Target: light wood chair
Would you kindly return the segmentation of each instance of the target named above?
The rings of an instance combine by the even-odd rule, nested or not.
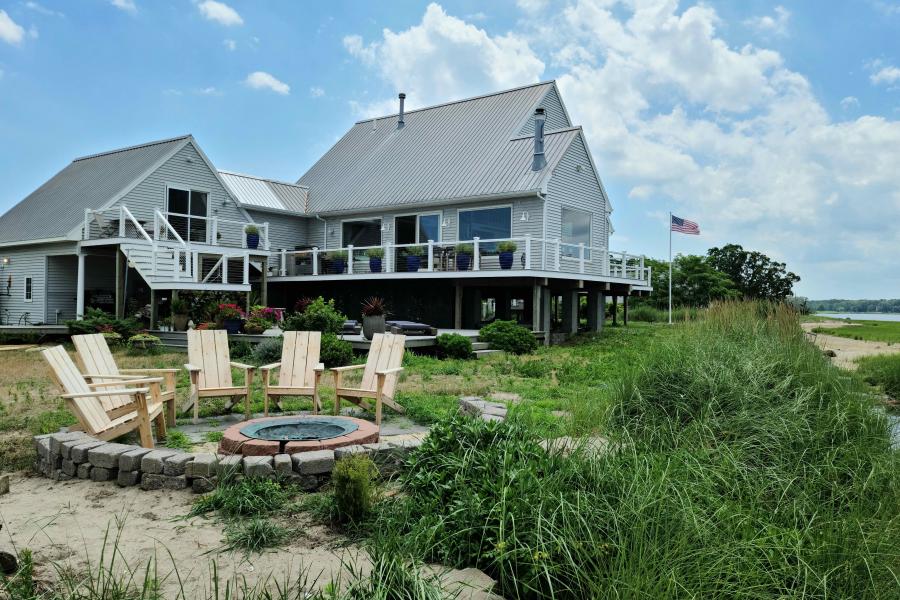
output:
[[[164,403],[166,410],[166,417],[170,426],[175,426],[176,412],[175,400],[176,392],[176,377],[179,369],[119,369],[111,352],[105,338],[102,334],[72,335],[72,340],[77,351],[85,379],[92,383],[100,383],[110,381],[120,381],[124,383],[144,377],[162,377],[166,386],[161,390],[158,400]]]
[[[405,412],[404,408],[393,400],[398,376],[403,369],[401,365],[405,349],[405,336],[396,334],[375,334],[371,343],[366,364],[333,368],[336,394],[335,414],[339,414],[341,398],[344,398],[368,410],[370,405],[363,398],[375,398],[375,424],[380,426],[382,414],[382,403],[401,413]],[[344,372],[363,368],[364,372],[361,383],[357,388],[346,387],[342,380]]]
[[[206,397],[232,397],[225,410],[229,410],[241,397],[245,397],[245,416],[250,417],[250,390],[255,370],[253,366],[230,361],[227,332],[223,330],[189,330],[187,334],[189,363],[184,365],[190,376],[190,394],[188,400],[181,408],[183,413],[193,408],[193,422],[199,422],[199,399]],[[239,386],[233,385],[231,367],[245,371],[244,385]]]
[[[283,410],[279,398],[283,396],[310,396],[313,400],[313,413],[317,415],[321,408],[319,393],[319,383],[325,366],[320,362],[321,332],[287,331],[283,333],[282,361],[260,367],[261,375],[263,379],[264,405],[264,414],[268,417],[269,397],[274,398],[277,406]],[[278,386],[271,386],[271,371],[279,368]]]
[[[154,443],[151,431],[151,420],[155,421],[158,440],[166,437],[166,425],[162,402],[153,399],[159,397],[160,378],[135,379],[124,382],[120,381],[87,383],[75,364],[61,345],[41,351],[50,366],[55,379],[64,391],[62,395],[79,422],[80,429],[104,441],[110,440],[135,430],[139,432],[141,446],[153,449]],[[126,385],[145,385],[148,387],[122,387]],[[148,402],[148,392],[151,398]],[[108,388],[99,390],[95,388]]]

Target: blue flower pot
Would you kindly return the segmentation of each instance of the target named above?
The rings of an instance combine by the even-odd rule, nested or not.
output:
[[[345,269],[346,263],[344,259],[334,259],[328,262],[328,272],[332,274],[342,274]]]
[[[457,253],[456,258],[456,267],[458,271],[468,271],[471,264],[472,257],[470,253]]]
[[[259,245],[260,239],[259,234],[246,233],[246,237],[247,247],[250,249],[257,249]]]
[[[242,319],[223,319],[223,326],[228,334],[238,334],[240,331],[242,323]]]
[[[380,273],[382,270],[382,258],[369,257],[369,262],[370,272],[375,273]]]
[[[421,256],[408,255],[406,258],[407,264],[407,272],[416,272],[419,270],[421,263]]]
[[[506,251],[508,252],[499,252],[499,262],[502,269],[507,270],[511,269],[513,263],[514,253]]]

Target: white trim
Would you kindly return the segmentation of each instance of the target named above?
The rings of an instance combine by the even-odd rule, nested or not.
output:
[[[510,234],[508,237],[513,237],[513,225],[514,221],[513,214],[514,213],[513,204],[494,205],[474,208],[463,208],[457,209],[456,230],[456,242],[462,242],[473,241],[471,240],[462,240],[460,237],[460,220],[459,213],[464,212],[470,212],[488,210],[502,208],[509,208],[510,212]]]
[[[33,303],[34,287],[34,280],[33,276],[29,275],[23,277],[23,302],[28,303]]]
[[[378,245],[383,245],[384,241],[384,232],[381,228],[385,220],[381,217],[373,217],[371,218],[359,218],[343,219],[339,221],[340,225],[340,234],[339,239],[340,243],[339,248],[343,248],[346,247],[343,239],[343,227],[344,223],[353,222],[364,222],[379,221],[379,230],[380,240]]]
[[[185,237],[187,237],[186,243],[194,243],[194,241],[189,239],[191,231],[190,220],[191,217],[200,217],[204,221],[205,229],[205,240],[210,240],[210,202],[212,195],[212,191],[196,186],[184,186],[179,183],[173,183],[165,182],[165,189],[164,204],[165,208],[164,215],[168,221],[170,214],[181,214],[171,210],[169,204],[169,194],[170,190],[174,190],[183,191],[188,193],[188,204],[186,214],[188,221],[187,229]],[[192,194],[195,192],[206,194],[206,215],[191,215]],[[156,231],[153,236],[156,237]]]
[[[420,234],[420,216],[438,216],[438,239],[431,241],[440,243],[443,239],[443,210],[437,211],[407,212],[393,215],[393,240],[394,244],[398,244],[396,237],[397,226],[396,223],[397,218],[403,217],[416,216],[415,231],[415,241],[411,242],[413,244],[419,244],[428,243],[418,241]]]
[[[362,215],[370,213],[387,214],[397,214],[393,211],[403,211],[403,214],[413,214],[405,211],[415,211],[415,209],[432,208],[444,210],[455,208],[455,205],[508,200],[524,199],[534,197],[543,199],[542,190],[537,188],[527,190],[479,195],[434,199],[406,203],[394,205],[382,205],[370,207],[359,207],[333,211],[320,211],[316,213],[307,213],[306,216],[313,215],[318,215],[324,218],[336,218],[342,215]]]
[[[593,247],[593,219],[594,213],[589,210],[565,204],[560,204],[560,238],[561,244],[568,246],[577,246],[579,243],[566,242],[562,240],[563,212],[566,209],[587,214],[589,222],[589,238],[585,246],[586,251],[591,258],[585,257],[585,262],[592,262],[593,253],[590,251]],[[561,258],[566,258],[578,260],[579,256],[561,256]]]
[[[11,248],[19,246],[37,245],[59,243],[74,243],[78,241],[65,237],[59,237],[57,238],[47,238],[32,240],[26,240],[10,242],[4,242],[0,243],[0,248]],[[81,225],[79,225],[80,230]]]

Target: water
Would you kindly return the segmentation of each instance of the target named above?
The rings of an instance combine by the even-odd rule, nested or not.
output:
[[[845,313],[823,312],[816,312],[815,316],[825,317],[835,319],[867,320],[876,321],[893,321],[900,322],[900,313]]]

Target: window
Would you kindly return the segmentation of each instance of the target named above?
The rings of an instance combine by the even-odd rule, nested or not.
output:
[[[205,218],[208,213],[208,193],[194,190],[179,189],[170,187],[167,191],[167,211],[174,214],[166,217],[174,229],[185,241],[207,243],[207,222]]]
[[[24,282],[24,302],[32,302],[33,296],[33,284],[32,277],[25,277]]]
[[[438,213],[431,213],[427,214],[407,215],[395,217],[395,243],[400,244],[424,244],[431,240],[437,242],[441,241],[441,215]]]
[[[381,219],[364,220],[344,221],[342,224],[342,233],[341,246],[346,247],[350,245],[357,247],[380,246],[382,242],[381,239]]]
[[[585,259],[590,259],[591,231],[591,213],[586,211],[563,207],[561,218],[561,255],[565,257],[578,258],[580,254],[579,244],[585,244]]]
[[[503,207],[479,209],[460,210],[458,220],[458,240],[463,241],[472,240],[476,237],[483,239],[507,239],[512,237],[511,231],[512,207]],[[479,245],[483,253],[496,253],[496,243]]]

